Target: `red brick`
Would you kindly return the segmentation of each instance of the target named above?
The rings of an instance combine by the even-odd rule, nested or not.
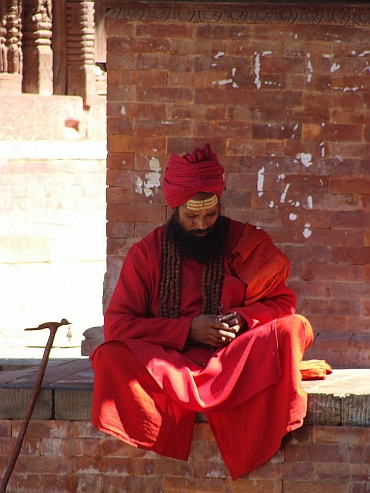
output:
[[[218,461],[214,460],[211,461],[207,460],[196,460],[194,466],[194,476],[197,478],[230,478],[230,475],[223,461],[221,460]]]
[[[311,299],[301,299],[300,306],[300,310],[306,314],[310,319],[311,314],[320,315],[329,315],[346,316],[359,317],[361,310],[360,300],[347,300],[342,298],[338,299],[333,298],[321,299],[309,298]]]
[[[108,151],[116,153],[117,152],[144,152],[151,153],[156,152],[163,153],[165,150],[165,145],[166,145],[164,137],[143,137],[120,135],[113,135],[108,138]]]
[[[354,264],[359,265],[370,264],[370,247],[352,247],[350,248],[333,248],[331,252],[331,262],[336,263]]]
[[[102,479],[102,487],[101,491],[107,491],[119,492],[124,491],[131,492],[142,491],[146,493],[161,493],[163,490],[163,479],[160,477],[138,477],[132,476],[122,477],[119,475],[104,475]]]
[[[157,104],[148,102],[142,103],[137,103],[125,102],[123,105],[121,101],[108,101],[107,106],[107,112],[108,118],[121,118],[124,116],[127,118],[153,118],[160,119],[165,118],[166,114],[166,108],[165,104],[161,103]]]
[[[296,122],[316,123],[318,121],[322,122],[326,122],[330,121],[330,109],[324,106],[322,107],[306,108],[288,107],[287,110],[287,119],[290,123],[291,121]],[[279,116],[273,106],[269,110],[274,113],[276,117],[280,117]],[[292,81],[290,89],[294,89],[294,85]]]
[[[133,169],[133,162],[134,154],[132,153],[115,153],[111,152],[108,154],[107,161],[107,168],[110,169]]]
[[[309,209],[312,202],[312,210],[340,211],[362,211],[362,198],[360,194],[340,193],[314,194],[306,194],[302,193],[302,206]]]
[[[204,138],[188,138],[168,137],[167,142],[168,143],[167,147],[169,151],[181,156],[185,153],[189,152],[189,149],[193,149],[197,147],[203,147],[205,144]],[[225,155],[225,143],[221,141],[218,137],[208,138],[207,141],[211,147],[213,152],[215,152],[222,163],[222,156]]]
[[[107,68],[109,73],[110,68],[124,70],[133,70],[137,68],[136,64],[137,62],[137,58],[135,53],[131,52],[122,53],[118,52],[108,52],[107,55]]]
[[[133,135],[134,132],[133,123],[131,120],[128,120],[121,116],[121,118],[108,118],[107,121],[107,131],[110,135],[121,134],[126,134]]]
[[[128,458],[145,457],[146,451],[142,449],[129,445],[122,441],[115,438],[102,438],[100,443],[101,451],[102,456],[107,457],[119,457]]]
[[[232,139],[228,140],[227,145],[227,155],[242,155],[263,156],[284,156],[284,141],[257,141],[239,138],[240,139]]]
[[[127,86],[123,85],[121,86],[108,86],[107,95],[110,101],[117,101],[125,103],[134,102],[136,99],[136,85]]]
[[[359,111],[353,112],[351,109],[333,108],[330,111],[331,116],[331,120],[335,123],[342,124],[370,124],[370,111],[365,109],[357,110]]]
[[[29,492],[27,491],[34,492],[42,492],[41,474],[21,473],[17,473],[16,469],[15,469],[9,481],[7,491],[10,493],[19,493],[24,491]]]
[[[303,123],[302,130],[302,139],[305,140],[348,141],[362,141],[362,125],[350,125],[328,124],[323,124]]]
[[[224,120],[225,118],[226,111],[225,107],[216,105],[193,105],[177,103],[173,104],[169,103],[166,107],[167,115],[168,118],[177,119],[207,120],[211,121],[214,120]]]
[[[140,205],[140,206],[132,204],[127,205],[123,204],[108,204],[107,211],[107,221],[123,221],[127,220],[132,221],[143,221],[164,222],[166,217],[165,212],[165,207],[158,205]]]
[[[328,156],[338,156],[342,159],[350,158],[368,159],[370,152],[370,143],[363,144],[365,143],[349,142],[328,142]]]
[[[165,24],[161,23],[151,22],[149,23],[138,23],[136,26],[136,36],[140,37],[149,38],[161,38],[169,36],[170,39],[178,39],[193,38],[193,25],[190,23],[166,22]]]
[[[71,421],[70,432],[68,437],[73,438],[101,438],[106,436],[105,434],[95,428],[90,421]]]
[[[331,227],[340,228],[357,228],[364,229],[368,225],[370,225],[370,213],[368,212],[357,211],[355,212],[347,211],[349,212],[338,212],[340,211],[330,214],[330,223]]]
[[[195,38],[201,40],[205,40],[209,39],[214,40],[226,40],[231,38],[241,39],[244,41],[250,38],[251,32],[251,26],[243,25],[236,26],[231,24],[230,25],[218,23],[214,24],[210,23],[201,24],[195,25]]]
[[[319,426],[315,426],[313,429],[313,442],[319,444],[335,444],[344,446],[347,445],[358,445],[365,446],[370,443],[370,429],[366,427],[339,427]]]
[[[134,24],[132,23],[122,22],[122,20],[118,18],[107,16],[106,20],[107,24],[107,28],[108,36],[133,36],[135,32]]]
[[[139,53],[137,56],[137,60],[135,68],[142,71],[158,70],[169,70],[175,72],[185,72],[193,70],[193,62],[190,56],[175,56],[163,54],[155,54]],[[134,67],[128,66],[129,69]],[[144,77],[145,73],[144,71],[143,75]]]
[[[11,437],[11,433],[12,421],[8,420],[1,419],[0,422],[0,437]]]
[[[161,136],[165,136],[169,135],[174,136],[181,136],[188,137],[192,136],[193,132],[193,122],[189,121],[182,121],[171,119],[165,119],[160,121],[147,119],[143,120],[136,119],[135,124],[135,134],[140,137]]]
[[[203,478],[190,478],[182,477],[184,478],[174,477],[164,477],[163,490],[169,493],[191,492],[194,493],[224,493],[228,490],[226,490],[225,480],[222,478],[207,478],[207,481]]]
[[[109,187],[106,191],[107,203],[112,204],[119,204],[121,203],[126,204],[130,204],[134,199],[134,190],[133,185],[126,187]]]
[[[370,178],[364,178],[366,177],[358,178],[347,178],[345,179],[337,177],[333,177],[329,179],[329,189],[334,193],[343,193],[366,194],[370,194]]]
[[[252,127],[252,138],[257,139],[285,139],[300,138],[301,134],[301,130],[298,125],[298,129],[295,124],[282,125],[274,124],[258,124],[254,123]]]
[[[107,185],[112,187],[127,188],[133,188],[135,184],[135,176],[134,171],[130,170],[112,169],[107,169]]]
[[[106,227],[107,237],[108,238],[129,238],[134,236],[134,224],[130,222],[108,222]]]
[[[39,473],[42,471],[43,474],[69,474],[72,470],[72,465],[71,461],[57,461],[54,456],[22,456],[20,455],[17,461],[16,468],[17,473]]]
[[[304,279],[307,280],[315,279],[318,280],[322,279],[325,280],[338,281],[342,280],[349,281],[358,281],[362,279],[362,275],[363,271],[361,266],[356,265],[340,264],[332,264],[306,263],[304,270]]]
[[[249,479],[247,475],[247,478],[243,477],[232,483],[230,479],[230,484],[227,485],[230,492],[231,493],[282,493],[282,480],[261,480],[257,481],[254,479]]]

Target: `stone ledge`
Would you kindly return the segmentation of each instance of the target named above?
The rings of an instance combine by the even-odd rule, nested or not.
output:
[[[370,369],[334,369],[332,374],[324,380],[305,381],[302,385],[309,396],[308,401],[308,412],[304,424],[311,425],[344,426],[370,426]],[[32,419],[54,420],[89,421],[91,417],[91,408],[93,389],[93,373],[88,359],[58,360],[50,361],[44,379],[42,390],[33,414]],[[3,362],[0,377],[0,419],[18,420],[23,418],[32,392],[33,385],[38,369],[33,361],[34,366],[24,368],[18,363],[17,370],[12,370],[11,364]],[[197,422],[207,421],[205,415],[198,413]]]

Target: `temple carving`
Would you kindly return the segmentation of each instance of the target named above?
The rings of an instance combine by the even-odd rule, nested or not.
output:
[[[96,62],[105,63],[105,36],[103,19],[105,12],[101,0],[74,1],[66,0],[0,0],[0,82],[6,79],[12,81],[15,86],[19,80],[19,90],[25,93],[40,94],[79,95],[86,101],[96,92],[94,71]]]

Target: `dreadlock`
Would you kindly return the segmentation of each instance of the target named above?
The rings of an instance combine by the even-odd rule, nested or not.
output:
[[[181,254],[174,240],[174,222],[171,217],[167,224],[163,239],[162,248],[162,273],[160,289],[160,301],[159,316],[167,318],[179,318],[180,312],[180,294],[181,272]],[[203,264],[201,292],[203,302],[201,314],[218,314],[223,276],[223,267],[224,251],[221,251]]]

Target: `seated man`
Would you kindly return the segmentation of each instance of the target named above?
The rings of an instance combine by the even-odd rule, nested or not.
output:
[[[184,460],[188,458],[196,412],[205,413],[224,461],[233,479],[245,474],[272,457],[278,451],[284,434],[301,426],[306,412],[307,396],[300,386],[301,378],[299,367],[304,351],[314,339],[312,329],[306,318],[295,314],[295,295],[285,284],[289,271],[289,261],[272,242],[267,233],[251,225],[232,220],[220,214],[220,201],[224,187],[223,168],[208,145],[180,158],[172,153],[163,182],[166,203],[174,210],[171,219],[131,248],[123,265],[118,282],[105,315],[105,342],[96,349],[91,356],[95,379],[92,422],[96,427],[134,446],[153,451],[162,455]]]

